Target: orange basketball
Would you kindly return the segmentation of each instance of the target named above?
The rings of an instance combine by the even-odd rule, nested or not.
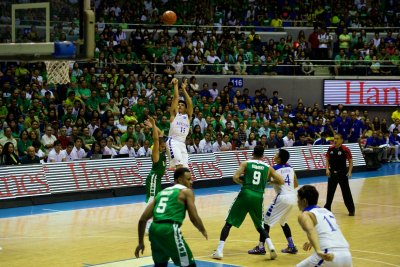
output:
[[[172,25],[176,22],[177,18],[177,16],[175,12],[173,11],[165,11],[163,14],[162,19],[164,23],[168,25]]]

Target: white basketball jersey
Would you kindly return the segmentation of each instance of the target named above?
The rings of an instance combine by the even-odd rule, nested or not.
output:
[[[190,124],[190,122],[187,114],[183,114],[177,113],[173,121],[170,126],[169,135],[169,137],[173,139],[184,143],[186,142],[186,138],[189,132]]]
[[[348,248],[349,245],[342,233],[339,227],[333,214],[328,210],[324,208],[316,207],[308,211],[313,213],[317,219],[317,223],[315,227],[318,234],[321,249],[338,248]]]
[[[295,174],[293,169],[290,165],[286,164],[284,165],[278,164],[273,166],[273,167],[279,175],[283,178],[285,184],[281,185],[273,185],[275,192],[283,195],[284,194],[294,194],[298,195],[294,187],[294,180]]]

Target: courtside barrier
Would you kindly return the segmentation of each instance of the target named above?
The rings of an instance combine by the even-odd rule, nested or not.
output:
[[[0,199],[8,199],[46,195],[51,195],[75,192],[82,192],[129,187],[142,187],[151,168],[151,158],[117,158],[115,159],[90,160],[56,163],[47,163],[40,165],[1,166],[0,171]],[[232,151],[189,155],[190,167],[194,181],[201,181],[231,178],[241,161],[251,159],[251,150]],[[329,146],[305,146],[286,148],[291,156],[289,163],[298,171],[310,171],[325,169],[325,153]],[[362,167],[366,164],[358,144],[347,144],[353,155],[353,163],[355,167]],[[273,159],[276,149],[269,149],[265,151],[264,161],[273,166]],[[162,179],[162,183],[171,183],[173,179],[173,170],[168,170]]]

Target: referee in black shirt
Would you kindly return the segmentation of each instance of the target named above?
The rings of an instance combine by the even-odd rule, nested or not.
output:
[[[328,177],[328,189],[326,203],[324,208],[331,210],[331,206],[338,183],[341,188],[342,193],[345,204],[349,212],[349,216],[354,216],[355,212],[355,208],[352,196],[350,189],[348,180],[352,174],[353,163],[351,151],[347,147],[343,145],[343,138],[341,134],[334,134],[334,145],[329,148],[326,154],[327,161],[326,162],[326,174]],[[347,169],[346,163],[347,159],[349,162],[349,166]]]

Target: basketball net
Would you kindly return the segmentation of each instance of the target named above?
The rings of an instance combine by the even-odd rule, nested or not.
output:
[[[59,84],[66,84],[70,83],[69,70],[69,68],[70,64],[74,61],[68,61],[62,60],[64,61],[45,61],[46,68],[47,72],[47,79],[48,83]]]

